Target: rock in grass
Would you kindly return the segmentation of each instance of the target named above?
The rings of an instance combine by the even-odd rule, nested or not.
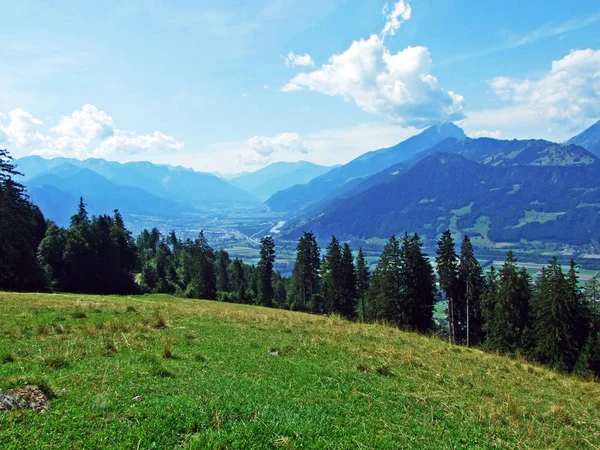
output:
[[[48,390],[34,385],[27,385],[21,387],[0,391],[0,411],[8,411],[20,409],[31,409],[36,411],[42,413],[49,409],[51,396]]]

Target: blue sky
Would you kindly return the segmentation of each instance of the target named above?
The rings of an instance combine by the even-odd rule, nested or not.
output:
[[[119,161],[142,160],[183,165],[206,171],[234,172],[257,169],[273,161],[305,159],[324,164],[344,163],[368,150],[392,145],[438,121],[454,120],[472,136],[565,140],[600,118],[600,4],[595,0],[565,1],[531,1],[410,0],[387,3],[379,1],[286,0],[177,2],[140,0],[96,2],[66,1],[46,2],[20,1],[3,5],[0,56],[0,144],[17,157],[35,153],[46,156],[101,157]]]

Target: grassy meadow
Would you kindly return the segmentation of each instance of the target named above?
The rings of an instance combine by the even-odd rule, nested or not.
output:
[[[127,297],[0,293],[0,390],[28,384],[45,384],[55,393],[50,410],[42,414],[29,410],[0,412],[0,448],[130,448],[134,449],[273,448],[433,448],[600,448],[600,385],[516,360],[461,347],[452,347],[444,342],[383,326],[352,323],[339,319],[249,306],[179,299],[162,295]]]

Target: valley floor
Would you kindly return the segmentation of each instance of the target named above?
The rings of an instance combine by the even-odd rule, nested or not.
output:
[[[48,386],[55,395],[48,411],[42,414],[30,410],[0,411],[0,448],[370,448],[600,448],[600,385],[515,360],[449,345],[444,342],[382,326],[351,323],[339,319],[249,306],[178,299],[161,295],[126,297],[0,293],[0,390],[31,384]]]

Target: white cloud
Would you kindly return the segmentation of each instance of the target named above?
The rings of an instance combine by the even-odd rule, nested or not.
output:
[[[585,49],[572,51],[562,59],[553,61],[550,70],[535,79],[520,79],[498,76],[489,82],[492,92],[505,103],[500,108],[469,112],[464,120],[457,123],[471,136],[479,130],[500,130],[504,138],[522,138],[543,137],[550,140],[564,141],[600,118],[600,50]]]
[[[264,90],[269,90],[270,88],[271,87],[267,84],[264,84],[263,87]]]
[[[90,142],[96,139],[103,139],[114,135],[114,125],[112,117],[100,110],[96,106],[89,104],[85,104],[80,111],[76,110],[69,116],[63,116],[57,126],[51,129],[59,136],[80,137]]]
[[[174,164],[178,164],[204,171],[235,173],[257,169],[271,163],[283,161],[293,162],[304,160],[323,165],[332,165],[346,163],[368,151],[392,146],[422,131],[413,127],[408,128],[393,124],[364,123],[352,127],[328,130],[302,135],[295,133],[282,133],[272,137],[258,136],[242,141],[227,142],[213,145],[199,159],[197,153],[183,152],[163,157],[160,162]]]
[[[22,108],[18,108],[9,112],[8,117],[8,122],[5,126],[0,121],[0,141],[7,142],[21,148],[33,145],[41,144],[45,142],[45,138],[40,132],[43,125],[42,121],[34,117]]]
[[[550,71],[540,78],[536,80],[525,79],[521,80],[500,76],[493,79],[490,83],[493,92],[500,98],[528,111],[532,114],[544,117],[567,128],[574,129],[584,124],[587,120],[600,117],[600,50],[585,49],[572,51],[561,60],[553,61]]]
[[[309,54],[299,55],[294,54],[293,52],[289,52],[285,59],[285,63],[286,67],[292,67],[296,66],[307,67],[314,67],[315,64],[312,58]]]
[[[263,165],[271,162],[274,154],[282,154],[289,155],[306,154],[308,150],[307,144],[303,141],[297,133],[285,132],[272,137],[258,136],[253,136],[246,142],[244,150],[239,152],[236,159],[240,162],[246,165]]]
[[[62,117],[57,125],[50,128],[50,132],[44,132],[43,123],[21,108],[11,111],[8,116],[10,121],[4,126],[0,121],[0,140],[19,148],[27,150],[31,153],[49,156],[65,156],[79,158],[99,157],[131,155],[141,153],[168,152],[179,151],[183,149],[184,144],[173,137],[156,131],[148,135],[141,135],[116,128],[113,119],[105,112],[93,105],[87,104],[79,110],[75,110],[71,115]]]
[[[500,130],[491,131],[484,129],[480,129],[482,130],[475,130],[468,133],[468,136],[472,138],[480,138],[485,137],[489,138],[500,139],[502,138],[502,134]]]
[[[382,38],[373,34],[369,39],[356,41],[343,53],[331,56],[328,63],[316,70],[308,73],[300,73],[293,78],[281,89],[285,92],[300,91],[314,91],[331,96],[340,96],[349,101],[354,101],[359,107],[368,112],[383,115],[405,126],[426,126],[437,122],[461,119],[465,99],[461,95],[441,88],[437,80],[431,73],[433,65],[428,49],[424,47],[409,47],[394,54],[387,49]]]
[[[380,31],[380,36],[383,40],[389,35],[393,36],[395,33],[405,21],[410,19],[412,11],[410,5],[403,0],[400,0],[390,9],[387,3],[384,5],[382,13],[386,20],[385,27]]]

